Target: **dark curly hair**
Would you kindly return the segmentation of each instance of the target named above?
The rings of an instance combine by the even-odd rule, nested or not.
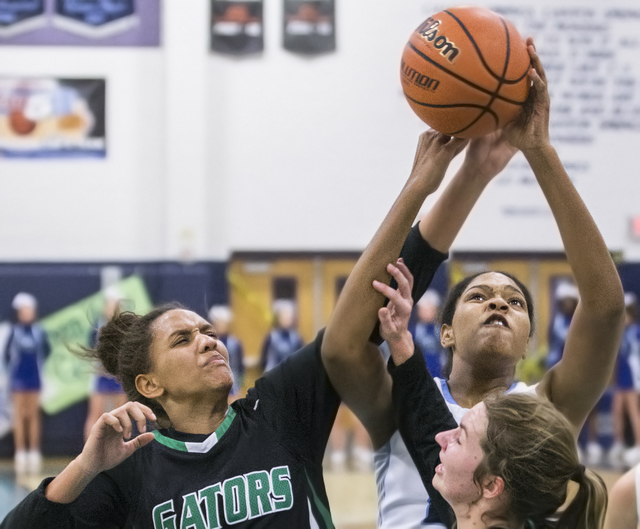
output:
[[[117,378],[122,384],[128,400],[140,402],[152,409],[158,420],[159,425],[167,427],[170,423],[169,418],[162,406],[154,400],[146,398],[138,392],[135,381],[138,375],[148,373],[151,368],[150,348],[153,340],[151,328],[154,322],[168,311],[185,308],[177,303],[162,304],[145,315],[138,315],[132,312],[117,312],[99,331],[97,343],[94,348],[83,348],[84,356],[99,360],[106,371]]]

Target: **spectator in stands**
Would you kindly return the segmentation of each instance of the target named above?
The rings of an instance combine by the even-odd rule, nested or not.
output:
[[[16,321],[13,325],[4,355],[9,374],[9,381],[14,411],[14,422],[15,468],[17,474],[39,474],[41,469],[41,454],[40,450],[41,436],[40,398],[42,365],[49,354],[50,348],[46,333],[40,324],[36,322],[37,316],[37,300],[33,295],[20,291],[13,300],[12,307],[16,313]]]
[[[263,343],[261,358],[261,367],[266,372],[276,366],[304,345],[303,341],[296,328],[296,305],[292,300],[284,299],[278,299],[273,304],[273,310],[275,321],[274,327],[266,337]]]
[[[564,281],[559,283],[555,291],[556,310],[549,327],[548,340],[549,349],[546,361],[546,369],[550,369],[558,363],[562,357],[563,352],[569,329],[574,313],[578,304],[579,297],[577,288],[571,283]]]
[[[433,377],[442,377],[442,369],[446,361],[446,356],[440,342],[440,325],[438,321],[438,312],[440,305],[440,296],[437,291],[429,288],[417,303],[417,316],[418,320],[413,333],[414,339],[421,350],[426,362],[429,371]]]
[[[100,369],[96,374],[93,383],[93,389],[89,399],[88,412],[84,429],[84,439],[87,440],[93,426],[103,413],[108,412],[125,404],[127,400],[126,395],[119,380]],[[114,288],[105,290],[105,297],[103,311],[92,328],[89,339],[89,343],[92,348],[96,346],[100,330],[114,315],[120,308],[122,297],[120,292]]]
[[[615,468],[631,467],[640,462],[640,404],[639,400],[640,380],[640,328],[637,321],[638,304],[636,295],[627,291],[625,295],[626,312],[625,317],[625,328],[622,341],[618,355],[613,398],[613,416],[615,441],[609,455],[611,465]],[[635,446],[625,453],[625,417],[628,417],[632,429]]]
[[[218,338],[225,346],[229,354],[229,365],[232,371],[234,378],[234,382],[229,396],[230,402],[238,398],[243,385],[244,371],[243,347],[241,343],[235,336],[230,333],[233,316],[231,309],[225,305],[213,305],[208,312],[209,320],[218,334]]]

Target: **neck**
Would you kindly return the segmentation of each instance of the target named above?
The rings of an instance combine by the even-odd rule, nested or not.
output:
[[[456,522],[457,529],[524,529],[522,524],[506,521],[502,518],[495,518],[489,514],[495,509],[495,505],[489,505],[481,499],[478,503],[453,506]]]
[[[484,368],[480,370],[462,360],[454,354],[451,374],[448,381],[449,389],[454,400],[461,406],[465,408],[471,408],[492,394],[503,394],[512,384],[515,377],[515,366],[511,365],[498,369],[488,369]]]
[[[196,402],[192,401],[188,402],[166,402],[162,404],[171,420],[172,425],[174,429],[185,433],[202,434],[211,434],[218,428],[225,418],[228,408],[228,395],[224,393],[221,397],[209,399],[201,399]]]

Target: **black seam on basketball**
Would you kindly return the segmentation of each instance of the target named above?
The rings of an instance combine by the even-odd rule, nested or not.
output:
[[[485,60],[481,51],[478,46],[473,37],[461,20],[448,10],[444,10],[443,12],[449,15],[457,23],[467,36],[477,53],[482,63],[485,68],[494,78],[499,80],[501,78],[496,74],[494,73]]]
[[[448,10],[442,11],[454,19],[465,33],[475,49],[485,69],[498,81],[505,84],[516,84],[523,79],[527,72],[525,74],[514,80],[505,79],[506,70],[502,77],[501,77],[494,73],[485,60],[483,55],[479,47],[466,27],[461,20]],[[504,19],[500,17],[502,21],[504,25]]]
[[[484,88],[468,80],[439,64],[427,56],[418,49],[409,41],[408,46],[425,60],[441,70],[462,82],[488,95],[493,96],[494,92]],[[518,101],[512,100],[501,95],[497,94],[496,98],[511,104],[518,106],[522,106],[525,101],[520,102]]]
[[[500,17],[502,23],[505,31],[506,43],[506,47],[505,62],[502,76],[498,81],[498,85],[495,90],[494,94],[492,95],[491,99],[486,106],[486,112],[490,109],[492,104],[495,100],[501,89],[506,73],[508,69],[510,57],[510,36],[509,32],[508,27],[504,19]],[[469,125],[469,127],[471,126],[481,118],[484,113],[483,111],[480,116]],[[499,120],[496,120],[496,127],[500,127]]]
[[[474,123],[481,117],[486,113],[493,117],[497,126],[499,123],[499,119],[496,113],[488,107],[481,105],[466,103],[455,104],[439,105],[426,103],[422,102],[410,97],[405,94],[408,99],[418,105],[427,107],[432,108],[473,108],[482,110],[479,116],[472,124]],[[470,125],[461,130],[466,130]]]
[[[505,77],[508,69],[510,58],[510,36],[509,32],[508,27],[504,19],[500,17],[502,23],[505,30],[506,38],[506,55],[504,68],[500,83],[501,85]]]
[[[467,130],[480,120],[486,113],[494,114],[493,113],[490,109],[486,109],[478,115],[470,124],[463,128],[457,131],[446,133],[445,134],[449,135],[454,136],[463,132]],[[493,116],[494,118],[497,116]]]

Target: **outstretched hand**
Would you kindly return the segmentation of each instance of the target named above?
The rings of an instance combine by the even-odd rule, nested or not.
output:
[[[377,281],[373,281],[374,288],[389,299],[387,306],[379,309],[380,333],[389,346],[395,364],[399,365],[411,357],[414,351],[413,339],[408,329],[408,325],[412,310],[413,302],[412,298],[413,276],[401,258],[394,264],[387,265],[387,270],[394,278],[398,284],[398,288],[394,289],[384,283]]]
[[[154,439],[153,433],[146,433],[146,420],[156,421],[156,416],[149,407],[137,402],[128,402],[122,406],[108,413],[104,413],[93,426],[78,461],[87,472],[96,474],[114,467],[132,455],[136,450],[149,443]],[[127,441],[132,436],[132,421],[136,422],[140,435],[131,440]]]
[[[518,149],[511,144],[502,130],[499,130],[481,137],[471,139],[466,151],[465,158],[463,166],[470,175],[481,180],[484,185],[488,184],[491,180],[503,170],[518,151]]]
[[[527,102],[515,119],[506,125],[503,130],[506,137],[513,146],[523,151],[539,149],[549,145],[549,126],[550,100],[547,87],[547,78],[540,60],[537,54],[533,40],[530,36],[527,40],[528,51],[531,59],[531,67],[528,76],[532,84]]]
[[[426,182],[428,194],[436,191],[443,179],[447,169],[453,158],[462,151],[467,144],[469,140],[451,137],[433,130],[428,130],[420,135],[411,175]]]

